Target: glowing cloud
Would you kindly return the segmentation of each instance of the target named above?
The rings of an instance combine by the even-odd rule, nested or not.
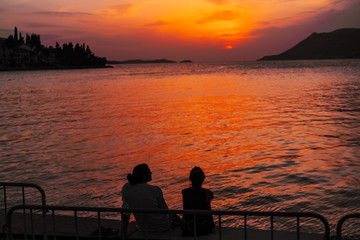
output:
[[[189,46],[195,49],[204,48],[222,49],[220,48],[235,49],[229,46],[234,46],[238,49],[245,45],[255,41],[272,32],[268,29],[283,29],[306,24],[312,21],[317,21],[324,16],[329,16],[359,4],[358,0],[234,0],[121,0],[106,0],[102,1],[88,0],[71,0],[55,1],[39,0],[35,1],[25,0],[14,0],[10,1],[3,1],[0,10],[0,29],[12,29],[15,25],[24,31],[51,35],[61,36],[59,40],[88,41],[96,48],[102,49],[113,44],[113,48],[119,49],[123,52],[135,51],[144,52],[140,47],[150,47],[154,51],[168,47],[181,46],[189,50]],[[359,23],[354,23],[352,27],[360,25]],[[123,47],[119,47],[120,42]]]

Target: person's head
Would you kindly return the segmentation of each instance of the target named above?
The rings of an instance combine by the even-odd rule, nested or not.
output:
[[[128,174],[127,178],[130,183],[133,184],[144,183],[148,182],[152,180],[151,173],[149,166],[146,164],[141,164],[134,167],[132,174]]]
[[[190,173],[190,177],[189,178],[192,183],[192,186],[196,188],[200,188],[201,187],[203,182],[205,178],[205,175],[203,171],[200,167],[194,167],[191,171]]]

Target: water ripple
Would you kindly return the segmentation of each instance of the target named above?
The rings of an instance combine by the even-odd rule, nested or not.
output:
[[[161,65],[124,65],[111,69],[100,69],[56,71],[4,72],[0,75],[0,155],[0,181],[20,181],[34,182],[44,187],[47,193],[49,203],[119,207],[121,203],[120,191],[134,165],[145,162],[153,169],[153,184],[161,186],[168,204],[171,208],[181,208],[181,190],[189,186],[188,173],[193,166],[201,166],[207,175],[204,186],[214,191],[213,208],[223,210],[314,211],[328,217],[333,227],[339,218],[347,213],[359,211],[360,154],[360,107],[359,90],[360,62],[356,60],[331,60],[325,61],[258,62],[217,64]],[[227,219],[230,224],[239,224],[238,220]],[[253,221],[261,227],[261,222]]]

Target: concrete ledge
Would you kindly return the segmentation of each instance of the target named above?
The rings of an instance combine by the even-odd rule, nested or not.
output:
[[[49,214],[45,217],[46,231],[49,239],[54,239],[54,234],[57,239],[76,239],[76,225],[79,239],[99,239],[99,227],[97,218],[85,217],[78,217],[76,224],[74,216],[55,215],[55,232],[54,232],[53,217]],[[220,239],[221,234],[221,239],[228,240],[241,240],[245,239],[244,234],[244,229],[240,228],[230,228],[226,227],[222,228],[221,233],[218,228],[215,229],[215,232],[204,236],[192,237],[182,236],[180,227],[161,233],[152,233],[146,234],[136,229],[135,221],[129,224],[127,237],[128,239],[137,240],[143,239],[156,240],[170,239],[175,240],[188,240],[192,239],[205,240],[215,240]],[[12,221],[14,237],[25,239],[25,234],[31,239],[33,233],[36,239],[42,238],[44,231],[43,218],[41,214],[33,214],[33,226],[29,214],[25,214],[26,228],[24,228],[24,215],[21,213],[14,213]],[[100,223],[102,235],[101,239],[121,239],[120,233],[121,225],[121,220],[101,219]],[[247,240],[271,240],[271,232],[267,230],[247,229]],[[281,231],[274,231],[274,239],[287,240],[297,239],[297,232]],[[304,233],[300,233],[300,240],[323,240],[323,234]],[[4,214],[1,217],[1,225],[4,225]]]
[[[137,231],[129,235],[129,239],[141,239],[158,240],[162,239],[183,240],[197,239],[198,240],[215,240],[220,239],[219,237],[220,233],[218,227],[213,233],[206,235],[194,237],[184,236],[181,235],[181,230],[179,227],[170,231],[162,233],[151,233],[146,236],[143,232]],[[244,229],[240,228],[232,228],[226,227],[222,228],[221,235],[221,239],[228,240],[245,240]],[[247,240],[271,240],[271,231],[267,230],[249,229],[247,231]],[[282,231],[274,231],[274,239],[285,240],[296,240],[297,236],[296,232]],[[300,233],[300,240],[323,240],[323,234],[304,233]]]

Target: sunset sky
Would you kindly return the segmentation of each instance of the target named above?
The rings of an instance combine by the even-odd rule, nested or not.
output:
[[[360,0],[178,0],[54,0],[0,0],[0,37],[7,37],[12,33],[15,25],[21,33],[36,33],[41,35],[42,43],[46,46],[55,46],[56,40],[61,44],[71,42],[84,42],[89,45],[94,53],[109,60],[144,59],[152,59],[165,58],[178,61],[185,59],[190,59],[196,61],[221,61],[254,60],[266,55],[277,54],[287,49],[308,36],[313,32],[326,32],[341,28],[360,28]]]

